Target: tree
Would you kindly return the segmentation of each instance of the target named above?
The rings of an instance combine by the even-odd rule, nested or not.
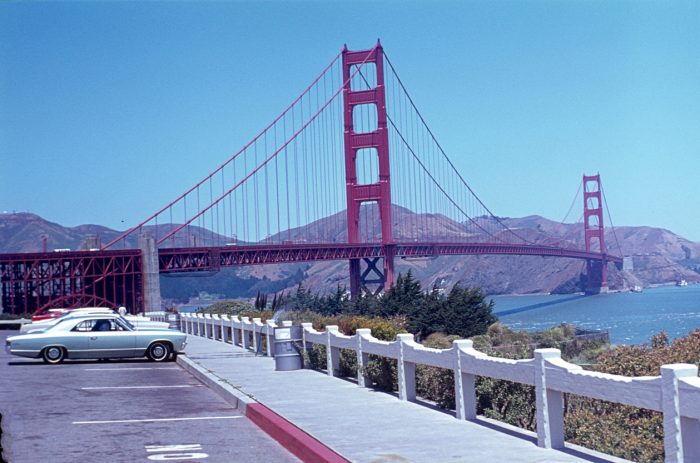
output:
[[[262,293],[258,290],[254,304],[255,309],[258,310],[265,310],[267,306],[267,295]]]
[[[410,269],[404,278],[400,273],[395,283],[381,299],[375,315],[385,317],[389,317],[399,315],[409,315],[417,309],[423,304],[424,295],[419,281],[413,277]]]
[[[497,318],[492,313],[494,302],[485,302],[485,296],[480,288],[463,288],[456,284],[446,298],[439,289],[435,288],[423,298],[423,303],[414,311],[407,314],[407,325],[409,329],[419,335],[421,339],[427,337],[433,333],[440,332],[465,338],[483,334],[487,332],[489,326],[496,322]]]

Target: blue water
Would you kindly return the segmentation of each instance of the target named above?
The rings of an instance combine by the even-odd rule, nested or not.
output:
[[[613,344],[635,344],[648,343],[651,336],[663,329],[670,339],[684,336],[700,327],[700,284],[683,287],[670,286],[646,289],[641,293],[613,293],[590,296],[574,295],[548,295],[492,296],[496,306],[494,312],[502,323],[514,330],[538,331],[563,323],[570,323],[582,328],[608,330]]]

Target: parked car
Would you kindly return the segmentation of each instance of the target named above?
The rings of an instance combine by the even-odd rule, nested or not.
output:
[[[68,309],[58,308],[51,308],[43,311],[33,314],[31,318],[32,322],[36,322],[54,319],[69,311]]]
[[[118,314],[85,314],[78,316],[65,317],[49,327],[41,331],[13,336],[6,339],[6,351],[13,355],[31,358],[42,358],[46,363],[55,364],[67,359],[94,359],[146,357],[153,361],[165,361],[183,350],[186,344],[186,334],[175,330],[164,329],[156,330],[137,330]]]
[[[65,311],[54,318],[45,319],[27,324],[23,325],[20,330],[20,333],[29,333],[38,330],[42,330],[54,325],[64,319],[89,314],[113,314],[116,312],[112,309],[99,307],[90,307],[92,308],[60,309]],[[169,328],[169,323],[165,322],[151,321],[148,317],[129,315],[122,316],[137,330],[152,329],[165,329]]]

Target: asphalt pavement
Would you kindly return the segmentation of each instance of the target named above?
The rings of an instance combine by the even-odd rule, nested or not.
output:
[[[2,416],[4,458],[11,463],[50,462],[54,463],[95,462],[179,461],[216,462],[299,462],[296,458],[233,407],[174,363],[155,363],[138,359],[102,362],[92,361],[67,361],[59,365],[46,365],[41,361],[11,356],[3,350],[0,354],[0,412]],[[17,332],[0,331],[0,341],[4,345],[4,338]]]

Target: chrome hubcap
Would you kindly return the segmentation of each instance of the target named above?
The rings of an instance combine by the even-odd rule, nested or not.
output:
[[[164,355],[165,351],[165,349],[161,346],[155,346],[152,351],[154,357],[158,357],[158,358]]]
[[[53,360],[54,360],[60,357],[61,353],[60,349],[55,347],[53,347],[48,350],[48,357]]]

